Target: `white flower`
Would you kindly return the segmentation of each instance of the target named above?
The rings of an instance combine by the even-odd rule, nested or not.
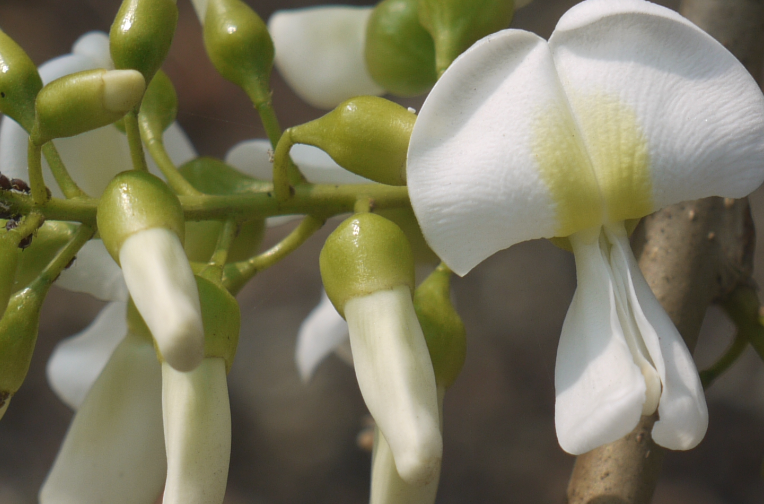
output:
[[[742,65],[716,41],[676,13],[643,0],[587,0],[564,14],[548,43],[531,33],[511,29],[484,38],[457,59],[436,85],[421,110],[411,138],[408,161],[408,184],[412,205],[429,244],[455,272],[464,275],[486,257],[523,240],[569,235],[576,258],[579,284],[563,327],[556,366],[556,425],[560,445],[575,455],[622,437],[634,428],[641,415],[659,411],[652,435],[657,444],[673,449],[690,449],[700,442],[707,428],[707,409],[695,366],[682,339],[648,287],[630,250],[623,220],[641,217],[672,203],[710,196],[743,197],[764,180],[764,97]]]

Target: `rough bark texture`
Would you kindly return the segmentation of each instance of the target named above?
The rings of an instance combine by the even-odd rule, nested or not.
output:
[[[683,203],[666,208],[644,220],[633,236],[633,246],[641,268],[651,288],[677,327],[690,349],[694,348],[706,309],[712,301],[723,298],[741,282],[750,282],[754,241],[754,229],[747,200],[709,199]],[[646,504],[650,502],[658,479],[665,451],[653,442],[650,433],[656,417],[645,417],[630,435],[578,457],[574,466],[565,501],[570,504]],[[764,0],[683,0],[680,11],[685,16],[712,35],[740,59],[757,79],[761,77],[764,58]]]

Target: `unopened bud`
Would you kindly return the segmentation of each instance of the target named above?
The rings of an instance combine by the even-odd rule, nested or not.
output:
[[[31,131],[34,121],[34,110],[35,98],[43,85],[36,67],[26,53],[6,34],[0,29],[0,113],[7,115],[16,121],[27,131]]]

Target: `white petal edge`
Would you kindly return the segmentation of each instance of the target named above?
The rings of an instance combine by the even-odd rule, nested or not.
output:
[[[46,372],[49,384],[58,397],[73,410],[78,410],[96,380],[106,365],[115,349],[123,340],[127,330],[127,303],[119,301],[111,303],[104,307],[94,320],[85,330],[58,343],[47,363]]]
[[[93,239],[86,243],[77,254],[75,261],[68,269],[64,270],[56,281],[56,286],[75,292],[87,293],[99,299],[109,301],[127,301],[128,297],[127,287],[123,278],[122,271],[111,257],[100,239]]]
[[[220,358],[205,358],[197,368],[190,372],[178,372],[166,363],[162,364],[162,402],[168,466],[163,504],[222,504],[227,481],[231,444],[231,418],[224,359]]]
[[[298,332],[295,355],[296,364],[302,380],[307,383],[311,378],[317,366],[333,351],[340,345],[348,340],[348,325],[336,310],[324,290],[318,305],[311,312],[302,323]]]
[[[344,309],[349,331],[356,374],[362,395],[368,408],[391,447],[398,472],[403,480],[414,485],[426,484],[437,476],[442,456],[442,438],[440,432],[437,393],[432,366],[426,344],[413,307],[410,290],[405,285],[389,290],[382,290],[347,301]]]
[[[78,55],[88,58],[96,65],[96,68],[103,68],[109,70],[115,69],[110,54],[109,35],[99,31],[93,31],[84,34],[76,40],[72,47],[72,53]]]
[[[631,432],[640,419],[645,398],[646,385],[642,374],[635,364],[625,339],[616,309],[614,287],[607,259],[602,254],[599,244],[600,229],[590,229],[571,235],[570,240],[575,254],[578,285],[564,321],[559,343],[555,371],[555,386],[556,392],[555,423],[559,444],[566,452],[578,455],[618,439]]]
[[[40,504],[99,504],[105,502],[116,504],[144,504],[154,501],[160,494],[165,481],[166,465],[161,406],[161,373],[152,342],[129,334],[119,345],[73,419],[55,462],[40,491]]]
[[[661,446],[675,450],[687,450],[695,447],[703,438],[708,428],[708,413],[704,393],[695,364],[681,336],[667,314],[655,297],[641,272],[630,248],[626,234],[614,232],[606,228],[613,238],[611,240],[614,244],[614,255],[619,263],[616,267],[629,273],[631,304],[641,310],[635,310],[636,320],[651,357],[661,378],[663,388],[658,409],[659,419],[654,425],[652,433],[653,440]]]
[[[180,371],[192,371],[202,361],[204,349],[204,336],[198,292],[194,276],[179,239],[172,231],[160,227],[137,232],[125,240],[119,253],[120,262],[127,287],[134,303],[150,330],[165,361]]]
[[[267,25],[275,46],[275,65],[285,80],[300,98],[316,108],[330,109],[347,99],[362,95],[381,95],[385,91],[373,81],[366,68],[364,50],[366,26],[373,7],[345,7],[331,6],[279,11],[273,13]]]
[[[591,100],[604,96],[617,98],[633,112],[647,141],[655,210],[674,203],[711,196],[740,197],[747,195],[764,181],[764,171],[761,160],[764,156],[764,97],[759,87],[741,63],[718,42],[675,12],[643,0],[588,0],[573,7],[560,20],[549,42],[554,55],[555,64],[578,117],[592,114]],[[592,118],[596,124],[608,123],[621,126],[620,117],[603,117]],[[584,128],[584,139],[588,146],[601,139],[590,138]],[[616,143],[620,133],[614,127],[609,137]]]

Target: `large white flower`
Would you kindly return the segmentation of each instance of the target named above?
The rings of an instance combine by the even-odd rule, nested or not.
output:
[[[484,38],[457,59],[436,85],[421,110],[411,138],[408,161],[408,187],[414,209],[429,245],[461,276],[495,252],[527,239],[569,236],[576,259],[579,284],[563,326],[556,366],[556,426],[561,447],[575,455],[615,440],[633,430],[641,415],[659,411],[652,435],[658,444],[673,449],[688,449],[700,442],[707,428],[707,409],[694,363],[678,332],[655,298],[639,270],[628,243],[623,221],[643,216],[672,203],[711,196],[743,197],[764,181],[764,96],[741,64],[716,41],[676,13],[643,0],[589,0],[575,6],[562,17],[548,43],[532,33],[511,29]]]

